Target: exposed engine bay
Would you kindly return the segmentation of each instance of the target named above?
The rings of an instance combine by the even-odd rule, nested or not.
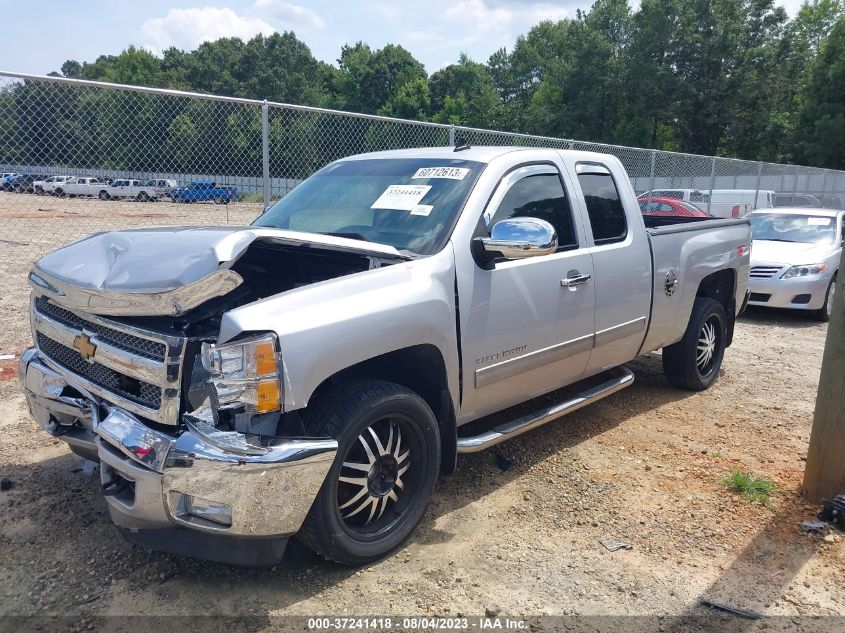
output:
[[[213,298],[182,315],[163,317],[126,317],[117,319],[137,326],[177,333],[184,336],[195,337],[216,336],[223,313],[240,306],[298,288],[383,266],[392,261],[362,254],[316,249],[311,247],[293,246],[257,241],[229,268],[243,278],[243,283],[225,296]]]

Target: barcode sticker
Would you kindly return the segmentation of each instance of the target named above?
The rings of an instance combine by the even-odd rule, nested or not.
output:
[[[374,209],[384,209],[410,211],[414,209],[431,188],[431,185],[390,185],[370,207]]]
[[[412,179],[446,179],[463,180],[469,172],[469,168],[443,167],[429,167],[418,169],[412,177]]]

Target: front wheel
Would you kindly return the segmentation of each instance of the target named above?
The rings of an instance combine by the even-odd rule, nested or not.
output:
[[[137,196],[137,200],[140,202],[145,202],[149,201],[149,196],[147,192],[141,191]]]
[[[717,377],[723,358],[726,344],[727,324],[726,314],[723,305],[710,298],[700,297],[695,300],[689,323],[683,338],[679,342],[664,348],[662,354],[664,373],[669,382],[679,388],[695,391],[701,391],[710,387]]]
[[[818,320],[822,322],[828,322],[832,316],[837,276],[834,275],[826,292],[824,305],[818,310],[813,313],[813,316]]]
[[[439,428],[435,417],[428,405],[417,393],[397,384],[374,380],[356,380],[334,389],[316,402],[306,416],[306,424],[310,435],[329,435],[338,441],[337,457],[298,535],[301,541],[316,552],[343,564],[360,565],[380,558],[400,544],[418,524],[430,499],[439,470],[440,454]]]

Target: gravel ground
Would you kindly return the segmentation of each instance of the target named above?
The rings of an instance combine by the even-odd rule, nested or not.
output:
[[[845,615],[845,544],[839,534],[804,535],[797,526],[816,512],[798,494],[808,442],[826,326],[791,313],[751,310],[740,322],[717,384],[706,393],[692,394],[671,389],[663,378],[658,353],[629,364],[637,376],[633,388],[486,452],[459,458],[457,473],[441,481],[423,521],[408,541],[382,561],[359,569],[339,567],[292,543],[283,565],[267,570],[241,569],[146,551],[124,542],[109,522],[94,466],[70,454],[63,443],[46,435],[29,419],[14,376],[14,361],[0,361],[0,475],[11,488],[0,492],[0,615],[60,615],[67,630],[99,629],[105,615],[230,615],[266,617],[282,615],[483,615],[486,610],[514,616],[567,615],[656,616],[653,628],[664,628],[664,617],[707,614],[697,601],[702,597],[786,618],[776,621],[826,631],[832,617]],[[15,253],[35,253],[28,247],[0,243],[7,286],[0,300],[0,316],[6,324],[1,351],[18,351],[28,342],[24,285],[12,280],[23,278],[30,262]],[[778,489],[769,507],[748,502],[727,490],[722,479],[737,468],[777,481]],[[0,223],[9,218],[6,240],[25,241],[61,230],[64,221],[52,212],[13,221],[0,193]],[[227,632],[274,627],[272,619],[227,623]],[[629,542],[634,548],[610,553],[598,543],[605,538]],[[169,224],[174,204],[147,205]],[[180,620],[180,630],[205,629],[209,620]],[[83,202],[108,211],[137,203]],[[105,229],[112,223],[86,215],[84,234],[99,220]],[[194,212],[199,222],[218,207]],[[46,236],[38,248],[53,246]]]

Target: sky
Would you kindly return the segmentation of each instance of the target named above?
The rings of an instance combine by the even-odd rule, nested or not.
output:
[[[573,16],[578,8],[588,9],[593,0],[425,0],[421,3],[386,0],[289,0],[146,0],[142,2],[122,0],[40,0],[37,12],[22,10],[20,0],[0,0],[2,15],[0,42],[0,69],[35,74],[58,71],[65,60],[93,61],[101,54],[116,54],[132,44],[158,53],[172,45],[190,51],[204,41],[232,35],[247,39],[258,33],[293,30],[317,58],[336,65],[342,45],[362,40],[377,49],[388,43],[401,44],[426,66],[429,74],[457,60],[462,51],[477,61],[485,61],[499,47],[511,48],[517,37],[542,19],[560,19]],[[777,0],[793,16],[803,0]]]

